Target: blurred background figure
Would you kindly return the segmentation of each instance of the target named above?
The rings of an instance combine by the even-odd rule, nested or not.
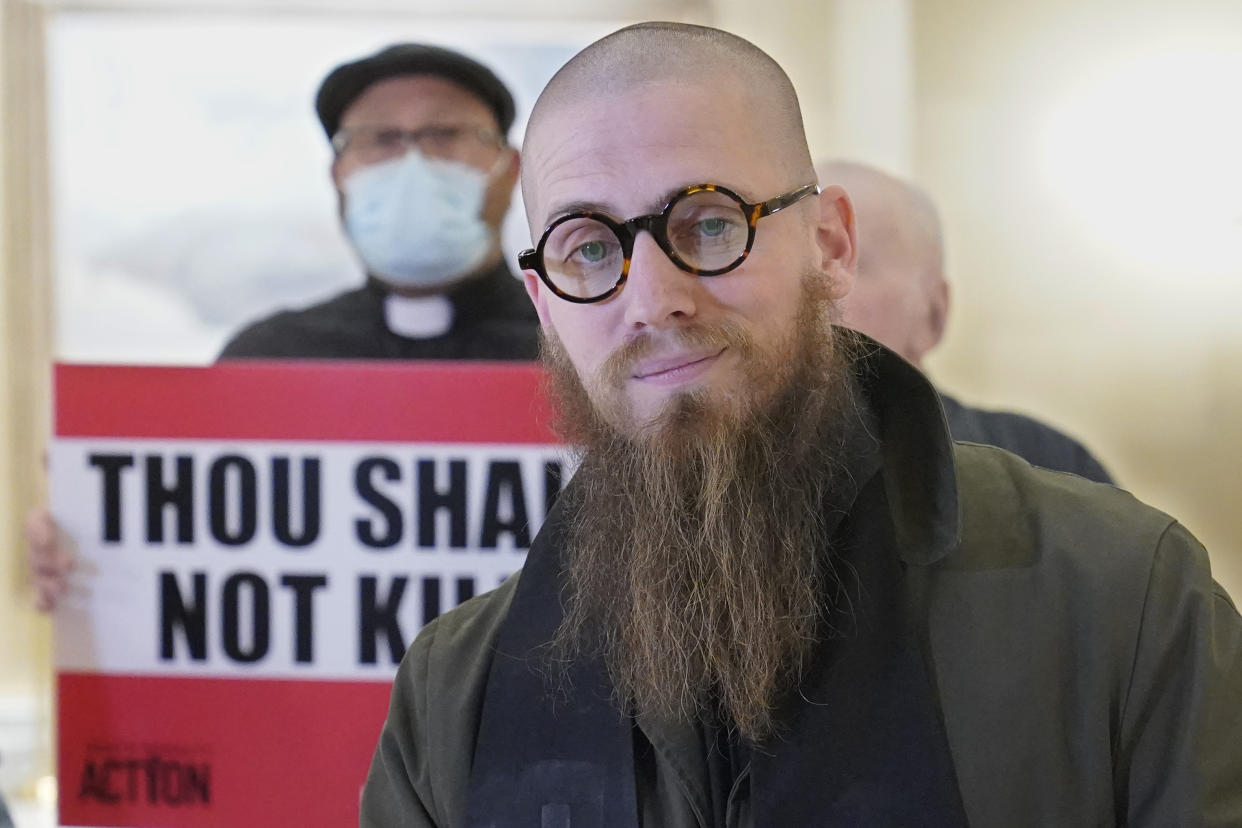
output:
[[[404,43],[337,67],[322,81],[314,108],[335,152],[331,170],[345,232],[368,271],[365,285],[301,310],[283,310],[247,326],[225,345],[219,359],[302,359],[534,360],[538,354],[537,318],[521,285],[503,261],[499,229],[509,206],[519,168],[519,153],[506,141],[516,113],[512,94],[489,68],[457,52],[431,45]],[[50,612],[66,588],[66,578],[74,562],[70,541],[42,504],[28,513],[25,532],[36,608]]]
[[[519,170],[519,155],[506,139],[515,117],[514,97],[490,69],[460,53],[430,45],[404,43],[333,69],[319,88],[314,107],[334,151],[331,173],[345,232],[366,268],[368,278],[363,286],[302,310],[282,311],[249,325],[226,344],[219,358],[461,359],[528,360],[537,356],[536,318],[519,284],[504,263],[499,234]]]
[[[940,220],[932,200],[916,186],[869,166],[850,161],[828,159],[816,165],[820,185],[839,184],[847,190],[854,205],[859,245],[858,272],[854,287],[840,303],[844,324],[876,339],[922,369],[925,356],[942,341],[950,307],[950,289],[944,274],[944,254]],[[1041,467],[1073,473],[1109,484],[1113,480],[1092,454],[1076,440],[1047,425],[1020,414],[971,408],[940,392],[951,432],[956,440],[989,444],[1004,448]]]
[[[519,153],[507,140],[516,115],[513,94],[491,69],[461,53],[433,45],[402,42],[333,69],[320,84],[314,101],[316,115],[332,147],[331,176],[343,231],[366,270],[365,284],[303,309],[279,311],[247,325],[224,345],[218,359],[534,360],[538,351],[538,321],[522,286],[504,262],[500,232],[519,171]],[[30,583],[38,611],[51,612],[64,593],[75,561],[72,542],[42,503],[28,511],[25,528]],[[305,263],[290,250],[289,267],[295,270]],[[0,802],[0,828],[12,826]]]

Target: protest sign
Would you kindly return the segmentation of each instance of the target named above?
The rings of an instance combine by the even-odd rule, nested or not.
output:
[[[390,684],[403,650],[423,624],[472,596],[493,588],[520,567],[530,540],[560,488],[564,455],[549,430],[536,367],[482,364],[394,364],[308,363],[228,363],[208,368],[57,366],[55,439],[49,453],[53,513],[76,544],[78,563],[56,618],[61,823],[86,826],[299,826],[356,824],[359,793],[387,706]]]

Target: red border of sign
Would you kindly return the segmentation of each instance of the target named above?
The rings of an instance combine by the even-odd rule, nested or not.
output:
[[[400,363],[292,361],[288,362],[248,361],[217,364],[208,368],[56,364],[55,434],[60,437],[281,440],[559,444],[550,427],[551,409],[542,393],[538,365],[504,363]],[[409,418],[391,416],[393,411],[411,411]],[[251,406],[237,406],[237,399],[252,400]]]
[[[386,710],[391,685],[385,682],[291,681],[260,679],[186,678],[61,672],[57,678],[60,719],[59,777],[61,786],[59,825],[174,826],[181,828],[324,828],[357,825],[359,796]],[[175,767],[187,763],[208,767],[209,800],[203,803],[182,781]],[[146,762],[155,756],[164,761],[154,767]]]
[[[60,816],[63,824],[133,826],[311,828],[356,824],[358,796],[383,718],[391,685],[385,681],[279,680],[238,675],[218,678],[178,675],[58,672]],[[57,364],[56,369],[55,433],[58,438],[141,440],[210,440],[557,445],[537,366],[527,363],[466,363],[256,362],[221,363],[207,368]],[[210,803],[180,797],[177,786],[179,769],[191,763],[210,779]]]

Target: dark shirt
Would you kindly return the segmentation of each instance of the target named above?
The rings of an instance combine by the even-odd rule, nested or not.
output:
[[[1110,484],[1114,482],[1102,465],[1085,447],[1072,438],[1027,416],[1010,412],[988,411],[966,406],[940,392],[941,401],[953,440],[978,443],[999,447],[1018,455],[1033,465],[1052,470],[1069,472],[1091,480]]]
[[[405,337],[388,329],[383,305],[390,292],[382,281],[369,277],[365,285],[303,310],[283,310],[247,326],[227,343],[218,359],[343,359],[462,360],[536,360],[538,353],[538,319],[522,286],[502,264],[488,272],[457,285],[444,294],[452,303],[454,314],[450,329],[442,335],[427,338]]]

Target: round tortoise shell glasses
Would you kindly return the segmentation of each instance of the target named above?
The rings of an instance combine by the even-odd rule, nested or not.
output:
[[[719,185],[703,184],[686,187],[673,196],[660,212],[619,221],[598,211],[577,211],[558,217],[545,230],[536,247],[519,253],[518,262],[521,269],[534,271],[557,296],[574,303],[600,302],[618,292],[626,281],[637,234],[646,229],[670,260],[685,272],[701,276],[716,276],[733,270],[745,260],[753,246],[758,221],[820,191],[816,184],[807,184],[785,194],[757,203],[748,203],[732,191]]]

